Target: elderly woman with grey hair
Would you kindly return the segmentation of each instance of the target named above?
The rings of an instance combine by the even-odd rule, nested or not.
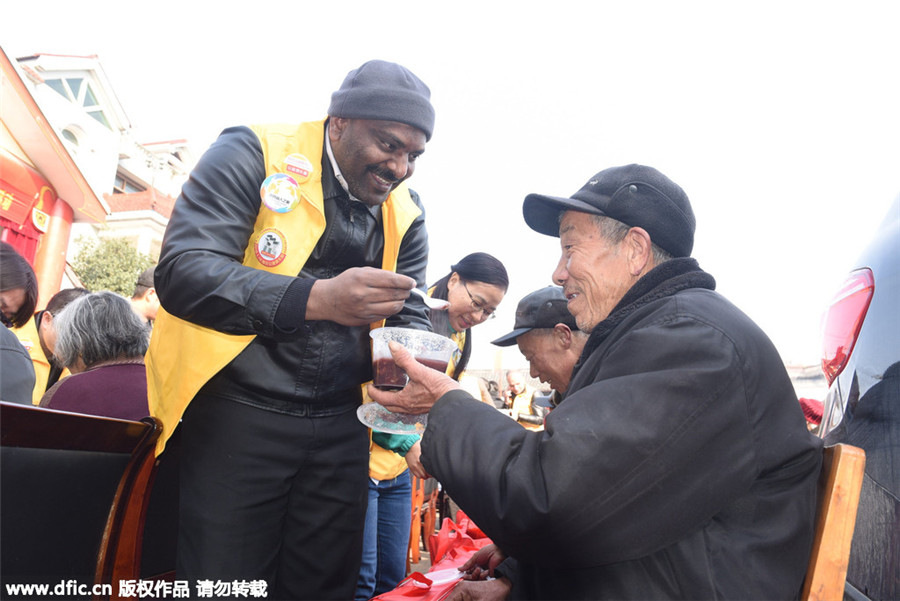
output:
[[[110,291],[102,291],[83,296],[69,304],[56,318],[57,339],[55,353],[60,362],[71,370],[72,375],[60,381],[48,390],[41,399],[40,405],[52,409],[132,420],[137,420],[149,415],[145,366],[143,360],[149,341],[149,333],[126,299]]]

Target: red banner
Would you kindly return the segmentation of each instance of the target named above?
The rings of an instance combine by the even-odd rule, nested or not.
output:
[[[45,204],[55,200],[56,195],[54,190],[43,176],[26,163],[5,151],[0,153],[0,216],[21,226],[32,219],[32,208],[36,207],[40,209]]]

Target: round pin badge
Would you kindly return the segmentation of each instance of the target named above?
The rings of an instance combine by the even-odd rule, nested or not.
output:
[[[277,173],[267,177],[262,184],[260,190],[262,201],[267,208],[278,213],[285,213],[294,209],[299,204],[299,186],[295,179],[288,175],[281,173]]]
[[[314,168],[311,162],[303,155],[296,153],[288,155],[284,160],[283,171],[302,181],[308,178],[313,172]]]
[[[260,234],[255,243],[255,254],[258,261],[263,265],[270,267],[276,266],[283,262],[286,256],[286,249],[287,243],[283,234],[275,228],[266,228]]]

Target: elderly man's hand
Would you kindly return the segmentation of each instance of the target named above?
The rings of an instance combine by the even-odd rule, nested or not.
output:
[[[511,582],[505,578],[498,578],[498,579],[483,581],[461,581],[457,585],[446,598],[446,601],[500,601],[507,598],[511,589]]]
[[[415,360],[411,354],[401,345],[394,341],[390,341],[389,346],[396,365],[402,369],[409,376],[409,382],[400,392],[382,391],[369,384],[367,390],[370,398],[390,411],[397,413],[416,414],[427,413],[439,397],[450,391],[460,388],[459,384],[447,375],[424,365]]]
[[[506,558],[501,549],[494,544],[489,544],[479,550],[459,568],[459,571],[465,573],[464,580],[484,580],[489,577],[494,577],[494,569],[502,563]]]

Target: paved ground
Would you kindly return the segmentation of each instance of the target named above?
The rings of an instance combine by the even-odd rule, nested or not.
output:
[[[410,568],[410,572],[414,572],[427,573],[431,566],[430,558],[427,551],[421,551],[421,555],[420,560],[418,563],[411,564]]]

